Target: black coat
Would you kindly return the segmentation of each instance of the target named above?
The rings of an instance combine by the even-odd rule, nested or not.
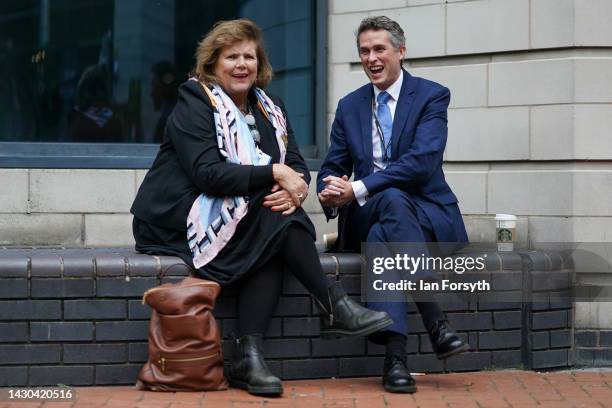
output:
[[[146,253],[176,254],[191,264],[191,254],[187,246],[186,225],[187,216],[195,199],[202,193],[212,196],[250,196],[249,213],[240,222],[234,236],[212,262],[199,271],[204,277],[224,283],[235,280],[240,275],[269,259],[285,226],[295,221],[305,226],[314,238],[314,228],[304,211],[300,208],[291,216],[285,217],[261,206],[264,196],[268,194],[275,182],[272,173],[272,164],[264,166],[241,165],[227,162],[218,151],[212,104],[198,81],[187,81],[179,87],[178,101],[167,122],[165,134],[155,161],[143,181],[131,209],[135,217],[134,231],[136,242],[136,249]],[[251,92],[249,100],[261,138],[261,149],[272,157],[272,163],[278,163],[280,156],[273,126],[256,107],[256,96]],[[310,181],[309,171],[298,149],[292,129],[287,119],[288,141],[285,164],[303,174],[306,182]],[[281,108],[287,118],[283,103],[278,97],[270,96],[274,103]]]

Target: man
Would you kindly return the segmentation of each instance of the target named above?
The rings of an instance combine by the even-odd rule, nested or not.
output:
[[[365,18],[357,30],[357,46],[363,69],[371,82],[340,99],[332,127],[330,149],[318,175],[317,185],[318,197],[329,220],[339,214],[339,245],[356,247],[359,242],[467,242],[467,236],[455,196],[445,181],[442,169],[443,155],[447,137],[447,110],[451,95],[448,89],[436,83],[412,76],[401,67],[406,51],[404,33],[398,23],[383,16]],[[407,306],[405,302],[369,302],[369,308],[388,311],[395,324],[369,337],[372,342],[386,345],[383,381],[384,388],[390,392],[416,392],[416,387],[406,365]],[[440,360],[468,349],[468,345],[452,330],[437,303],[431,298],[415,302],[430,336],[433,348]],[[354,171],[354,182],[347,181]]]

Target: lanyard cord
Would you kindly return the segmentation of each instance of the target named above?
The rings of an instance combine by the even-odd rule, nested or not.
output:
[[[385,146],[383,131],[378,119],[375,108],[375,102],[373,97],[372,99],[372,112],[379,137],[381,146],[383,162],[387,163],[391,160],[387,155],[387,150],[391,143],[391,137]]]

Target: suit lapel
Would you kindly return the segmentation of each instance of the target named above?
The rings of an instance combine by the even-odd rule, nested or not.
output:
[[[371,174],[373,167],[373,157],[372,134],[372,100],[373,90],[371,85],[367,87],[359,106],[357,110],[361,125],[361,135],[363,146],[365,159],[367,163],[368,173]]]
[[[411,75],[406,71],[402,69],[403,79],[402,86],[396,108],[393,122],[392,133],[392,153],[391,151],[392,160],[396,160],[398,156],[398,149],[401,133],[404,128],[410,112],[410,106],[412,102],[415,90],[415,81]]]

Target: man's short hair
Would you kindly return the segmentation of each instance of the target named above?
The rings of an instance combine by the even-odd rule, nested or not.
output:
[[[405,45],[405,39],[404,32],[399,24],[395,21],[385,16],[374,16],[365,18],[362,20],[357,30],[356,36],[357,47],[359,51],[359,37],[362,32],[370,30],[385,30],[389,32],[391,38],[391,42],[395,49],[399,49]]]

